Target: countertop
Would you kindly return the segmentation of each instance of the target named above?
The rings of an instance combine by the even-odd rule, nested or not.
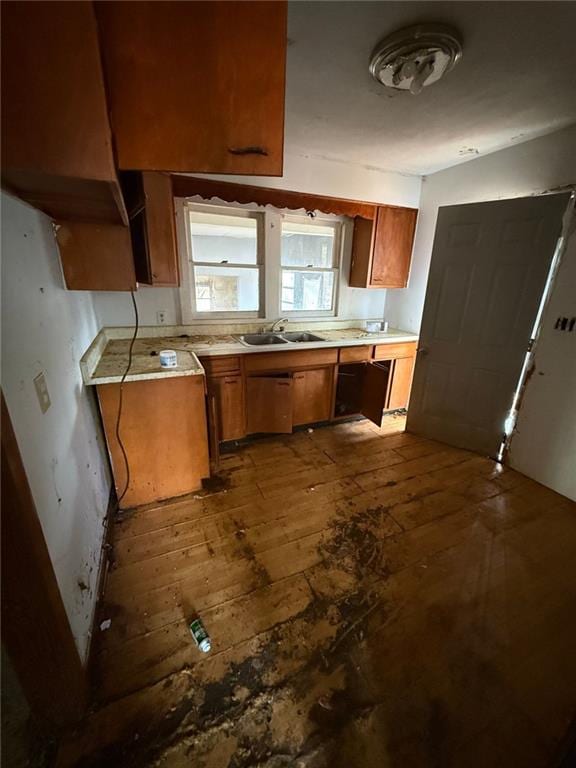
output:
[[[197,327],[192,333],[190,327],[183,326],[169,329],[158,327],[151,329],[142,328],[134,344],[131,367],[125,382],[193,375],[205,375],[198,357],[276,352],[418,341],[418,335],[391,328],[385,333],[370,333],[360,327],[338,328],[314,328],[313,333],[322,337],[323,341],[313,342],[247,346],[238,340],[235,333],[201,333]],[[82,373],[85,385],[94,385],[120,382],[127,366],[130,343],[130,329],[107,329],[100,332],[81,360]],[[174,368],[166,369],[160,367],[159,352],[165,349],[176,350],[178,366]],[[245,329],[239,329],[238,334],[249,332]],[[158,330],[165,331],[167,335],[161,335]],[[116,338],[121,334],[125,338]],[[179,330],[183,333],[172,333]]]

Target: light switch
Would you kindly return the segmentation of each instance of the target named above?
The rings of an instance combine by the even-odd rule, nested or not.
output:
[[[51,404],[50,396],[48,391],[44,373],[42,372],[33,379],[39,403],[42,413],[46,413]]]

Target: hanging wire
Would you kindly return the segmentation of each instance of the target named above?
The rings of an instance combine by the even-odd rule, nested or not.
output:
[[[120,434],[120,426],[122,413],[123,399],[123,386],[132,364],[133,350],[139,328],[139,316],[134,291],[130,291],[134,310],[135,323],[133,334],[130,343],[128,355],[128,363],[120,381],[118,410],[115,431],[115,435],[123,456],[126,474],[126,480],[124,490],[118,497],[118,506],[126,494],[128,490],[130,482],[130,468],[127,453]]]

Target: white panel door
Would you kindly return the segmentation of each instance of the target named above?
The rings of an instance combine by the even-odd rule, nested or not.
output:
[[[495,457],[502,441],[504,425],[519,377],[561,228],[562,217],[570,196],[563,194],[445,207],[439,209],[407,426],[409,431]]]

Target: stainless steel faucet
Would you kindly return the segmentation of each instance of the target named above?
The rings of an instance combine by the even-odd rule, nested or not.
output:
[[[290,320],[287,318],[280,318],[272,324],[270,331],[272,333],[278,330],[279,331],[283,331],[285,326],[279,327],[277,330],[276,326],[281,323],[286,323]]]

